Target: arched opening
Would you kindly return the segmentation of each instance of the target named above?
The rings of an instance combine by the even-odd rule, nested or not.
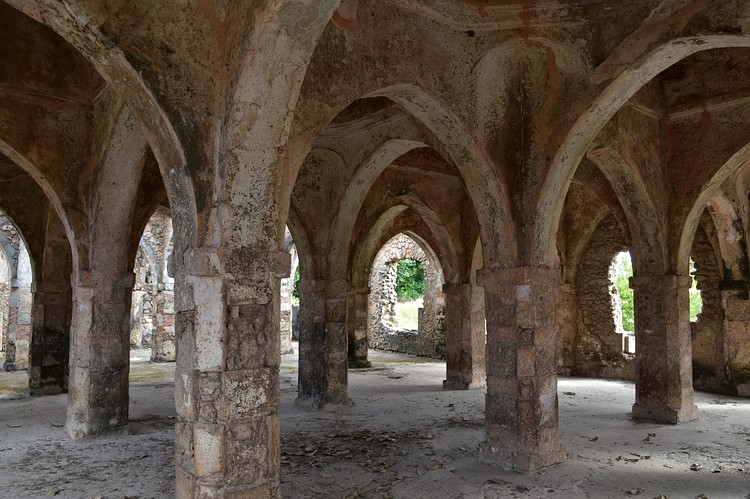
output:
[[[9,259],[6,252],[4,243],[0,248],[0,354],[4,363],[5,345],[7,341],[8,311],[11,282],[11,276]]]
[[[280,351],[281,355],[287,355],[292,354],[296,351],[292,343],[297,338],[295,334],[295,328],[298,332],[298,326],[296,327],[299,304],[299,291],[297,285],[299,278],[299,260],[293,238],[289,228],[285,226],[284,251],[288,253],[290,258],[290,265],[289,276],[281,278],[280,287]]]
[[[174,280],[169,271],[169,263],[172,253],[172,221],[167,209],[157,209],[149,219],[142,233],[137,250],[134,265],[135,279],[131,298],[130,335],[131,361],[146,362],[174,362],[176,358],[176,351],[174,305]]]
[[[395,283],[396,297],[395,313],[396,317],[396,327],[414,330],[419,330],[424,301],[425,277],[425,263],[421,260],[406,258],[396,262],[396,279]]]
[[[30,349],[32,338],[32,327],[33,275],[32,264],[26,243],[18,230],[5,214],[0,212],[0,243],[3,247],[4,268],[7,277],[3,282],[2,312],[3,324],[2,347],[3,359],[3,370],[8,371],[24,371],[30,368]]]
[[[634,305],[634,294],[630,286],[630,280],[633,276],[632,259],[629,251],[622,251],[615,256],[610,267],[609,277],[612,284],[609,288],[613,314],[619,332],[622,336],[622,352],[628,354],[636,354],[635,338]]]
[[[401,233],[388,240],[377,253],[370,270],[370,298],[368,308],[368,343],[370,348],[433,358],[444,359],[446,349],[444,316],[445,299],[442,292],[443,277],[441,267],[434,256],[430,256],[431,250],[426,251],[410,235]],[[401,317],[399,317],[399,305],[407,305],[401,308]],[[415,303],[423,305],[415,310]],[[399,264],[402,270],[399,277]]]

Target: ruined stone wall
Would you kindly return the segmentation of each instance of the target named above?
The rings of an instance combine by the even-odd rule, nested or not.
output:
[[[133,349],[150,349],[152,345],[152,338],[155,328],[155,308],[154,304],[157,284],[155,270],[153,265],[143,246],[139,246],[134,267],[135,279],[133,290],[131,313],[131,325],[130,344]]]
[[[0,352],[4,352],[7,339],[8,315],[8,303],[10,288],[10,269],[7,257],[4,248],[0,248]]]
[[[583,254],[579,265],[574,286],[577,307],[576,322],[576,335],[573,347],[574,366],[570,366],[572,374],[584,376],[633,379],[635,375],[635,367],[634,356],[622,353],[622,328],[619,313],[619,299],[610,272],[613,260],[618,253],[627,249],[623,243],[623,236],[618,225],[613,217],[608,217],[598,227]]]
[[[441,359],[445,358],[446,352],[445,346],[444,301],[441,278],[438,271],[415,241],[403,233],[390,240],[383,246],[373,262],[370,277],[370,292],[368,308],[368,343],[370,348]],[[398,327],[396,319],[395,306],[397,301],[396,286],[396,264],[402,259],[413,259],[424,263],[425,275],[425,289],[423,307],[418,330],[414,330]]]
[[[7,302],[3,304],[3,349],[5,354],[4,369],[9,371],[14,370],[23,370],[28,368],[29,352],[31,337],[32,283],[32,272],[30,258],[25,244],[22,240],[20,235],[10,221],[0,214],[0,237],[3,241],[7,258],[10,277],[7,287]]]
[[[280,351],[282,355],[291,354],[294,350],[292,346],[293,332],[293,310],[292,295],[294,284],[294,278],[296,269],[299,263],[296,247],[292,239],[291,234],[287,227],[286,231],[284,248],[290,255],[291,264],[289,277],[282,278],[280,284]]]
[[[172,250],[172,218],[158,209],[149,221],[144,231],[138,250],[134,267],[135,277],[131,310],[131,348],[152,349],[151,361],[175,361],[174,305],[174,281],[168,271],[168,263]]]

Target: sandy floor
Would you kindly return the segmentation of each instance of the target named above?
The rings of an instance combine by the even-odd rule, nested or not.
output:
[[[355,403],[354,408],[319,412],[303,412],[292,405],[296,394],[296,356],[284,356],[282,372],[282,495],[294,498],[559,498],[654,497],[683,498],[750,498],[750,401],[697,393],[701,420],[676,427],[632,422],[627,416],[635,394],[631,383],[563,378],[559,383],[561,442],[571,456],[566,463],[526,476],[483,464],[478,459],[478,445],[483,437],[483,392],[443,392],[444,364],[373,351],[374,368],[350,373],[350,394]],[[0,497],[17,498],[59,497],[70,498],[160,498],[173,496],[173,384],[173,365],[149,365],[141,354],[133,359],[131,394],[131,435],[80,442],[70,441],[63,432],[66,396],[8,399],[14,382],[24,384],[24,377],[14,373],[0,375],[0,417]]]

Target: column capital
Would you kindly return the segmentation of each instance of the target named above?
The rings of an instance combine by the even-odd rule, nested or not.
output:
[[[111,288],[132,288],[135,283],[135,275],[133,271],[128,271],[118,276],[114,274],[91,270],[86,270],[77,272],[77,282],[75,279],[75,273],[71,278],[71,284],[73,287],[86,288],[95,288],[98,286],[105,286]]]
[[[445,283],[442,287],[442,292],[445,294],[459,294],[464,293],[470,290],[471,284],[469,283]]]
[[[635,290],[642,288],[690,288],[692,284],[691,278],[689,275],[667,274],[661,275],[654,275],[634,276],[629,279],[629,287]]]
[[[194,276],[203,277],[221,275],[223,271],[218,253],[216,247],[201,247],[197,248],[189,247],[184,253],[184,260],[188,262],[189,273]]]
[[[557,284],[560,279],[560,273],[558,268],[542,266],[523,266],[519,267],[514,267],[494,269],[481,269],[477,271],[477,284],[482,287],[491,289],[529,284],[540,282],[547,284]]]
[[[327,281],[325,279],[317,278],[306,278],[301,276],[298,282],[298,288],[301,293],[310,292],[324,292],[326,288]]]
[[[289,278],[291,273],[291,254],[284,251],[273,251],[269,253],[269,262],[274,276],[278,278]]]
[[[346,295],[351,287],[349,281],[345,279],[326,279],[324,281],[326,294],[333,298],[334,297],[341,297]]]

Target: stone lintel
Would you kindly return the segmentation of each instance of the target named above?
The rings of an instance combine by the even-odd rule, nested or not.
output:
[[[349,281],[345,279],[325,279],[325,291],[328,298],[339,299],[345,299],[351,287]]]

